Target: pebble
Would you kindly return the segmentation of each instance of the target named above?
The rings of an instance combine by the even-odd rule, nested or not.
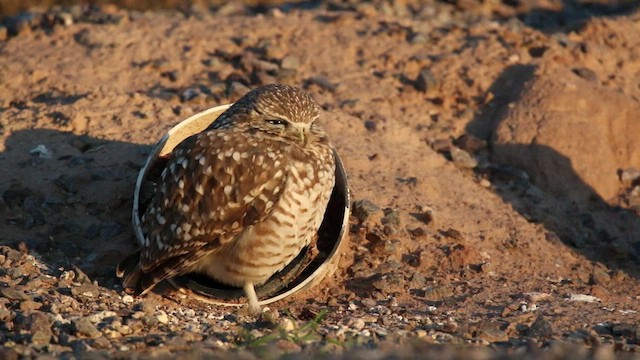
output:
[[[314,76],[310,78],[309,77],[308,82],[312,84],[315,84],[326,90],[330,92],[335,92],[337,88],[337,85],[333,84],[330,80],[323,76]]]
[[[483,187],[484,188],[489,188],[493,185],[492,184],[488,179],[484,179],[484,178],[479,181],[479,185]]]
[[[229,97],[237,99],[243,96],[251,90],[246,86],[239,82],[235,81],[229,85],[229,86],[227,91],[229,96]]]
[[[433,208],[427,205],[423,205],[419,207],[419,211],[421,216],[420,220],[426,224],[430,224],[434,222],[435,218],[435,212]]]
[[[122,299],[123,303],[128,304],[132,303],[134,302],[134,298],[130,295],[125,295],[121,297],[123,298]]]
[[[399,211],[395,209],[385,209],[384,212],[384,216],[381,221],[383,225],[387,225],[393,227],[397,229],[400,225],[401,224],[400,215]]]
[[[551,323],[542,316],[538,316],[534,322],[530,327],[527,333],[528,336],[538,338],[545,338],[553,336],[553,331]]]
[[[7,288],[3,287],[4,288],[0,288],[0,296],[13,300],[18,300],[22,301],[31,299],[31,297],[23,292],[22,291],[11,288]]]
[[[190,87],[181,92],[180,97],[180,101],[183,102],[187,102],[192,100],[200,96],[202,94],[201,93],[198,88]]]
[[[300,62],[299,58],[293,55],[287,55],[282,59],[281,63],[281,67],[282,69],[291,70],[297,70],[300,66]]]
[[[92,323],[98,323],[102,322],[105,318],[111,317],[115,317],[117,315],[114,311],[110,311],[106,310],[105,311],[101,311],[97,313],[90,315],[84,318],[86,319]]]
[[[409,43],[414,45],[421,44],[426,44],[429,40],[427,36],[423,33],[419,32],[412,34],[409,38]]]
[[[40,144],[34,148],[30,150],[30,154],[35,155],[42,159],[50,159],[52,158],[52,154],[44,144]]]
[[[639,331],[640,331],[640,327],[639,326],[635,326],[631,324],[625,323],[618,323],[620,324],[615,324],[612,329],[612,333],[616,336],[620,336],[630,338],[635,338]]]
[[[470,153],[475,153],[487,147],[487,143],[485,140],[481,139],[469,134],[465,134],[455,139],[454,143],[457,147]]]
[[[358,200],[354,201],[353,206],[352,214],[362,223],[369,219],[372,215],[379,211],[380,211],[380,207],[371,201],[366,199]]]
[[[72,286],[70,290],[72,295],[78,297],[93,297],[91,298],[97,297],[100,293],[100,289],[96,286],[92,284],[82,284],[78,286]]]
[[[169,322],[169,318],[165,311],[161,310],[157,312],[156,312],[155,316],[156,316],[157,321],[163,324],[168,324]]]
[[[72,325],[74,330],[76,334],[81,335],[87,337],[94,338],[99,336],[102,334],[91,322],[88,318],[80,318],[72,321]]]
[[[430,145],[433,150],[439,153],[445,153],[450,151],[452,147],[452,145],[451,140],[447,138],[448,139],[436,139],[430,142]]]
[[[377,305],[377,303],[375,300],[368,298],[366,298],[361,301],[363,306],[371,308]]]
[[[20,303],[20,310],[24,312],[31,312],[31,311],[40,309],[43,305],[39,302],[38,302],[31,300],[27,300]]]
[[[425,92],[429,92],[436,89],[438,82],[433,74],[429,68],[423,68],[418,75],[414,82],[414,87],[419,91]]]
[[[289,332],[293,331],[296,327],[294,323],[291,319],[287,318],[282,318],[279,323],[279,325],[284,331]]]
[[[588,68],[584,67],[578,67],[580,68],[576,68],[572,69],[572,72],[584,79],[591,82],[597,82],[598,80],[597,74],[592,70]]]
[[[359,331],[363,330],[366,324],[364,320],[361,318],[355,318],[351,320],[349,324],[349,327]]]
[[[635,168],[629,168],[621,171],[620,172],[620,179],[626,187],[627,186],[631,186],[632,183],[636,180],[640,178],[640,170]]]
[[[570,294],[569,298],[568,299],[569,301],[586,302],[590,303],[595,302],[600,302],[602,301],[598,298],[594,296],[583,294]]]
[[[452,159],[455,165],[460,168],[467,168],[471,169],[478,166],[478,160],[473,157],[466,151],[456,147],[451,146],[450,152]]]

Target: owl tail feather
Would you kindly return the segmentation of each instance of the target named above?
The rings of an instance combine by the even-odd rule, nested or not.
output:
[[[123,287],[126,289],[132,289],[136,295],[140,295],[144,289],[142,288],[141,283],[144,274],[139,263],[140,252],[138,251],[128,256],[119,263],[116,269],[116,276],[119,278],[123,278]]]

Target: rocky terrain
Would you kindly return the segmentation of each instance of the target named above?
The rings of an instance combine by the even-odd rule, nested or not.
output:
[[[381,358],[420,356],[431,358],[574,358],[635,358],[640,350],[640,143],[637,138],[640,128],[640,13],[633,2],[460,1],[448,2],[375,1],[370,3],[331,1],[256,7],[233,4],[209,8],[194,6],[174,10],[130,11],[112,5],[36,10],[5,18],[0,23],[0,346],[0,359],[40,357],[84,358],[255,357]],[[319,286],[273,304],[258,320],[235,309],[209,305],[165,285],[143,299],[126,295],[114,273],[116,263],[136,249],[130,217],[135,180],[153,144],[172,126],[200,110],[233,102],[253,87],[276,81],[306,88],[323,107],[322,121],[344,163],[353,199],[348,241],[335,274]]]

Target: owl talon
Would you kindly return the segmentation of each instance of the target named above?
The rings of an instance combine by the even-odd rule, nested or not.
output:
[[[262,313],[262,310],[259,303],[254,287],[253,283],[248,282],[244,284],[244,291],[248,301],[248,313],[252,316],[256,316]]]

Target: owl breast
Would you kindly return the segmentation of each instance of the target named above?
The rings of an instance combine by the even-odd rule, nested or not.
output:
[[[293,260],[303,248],[313,240],[323,220],[335,181],[335,164],[331,148],[325,144],[318,144],[292,156],[292,160],[287,169],[287,180],[281,197],[271,212],[263,221],[248,227],[233,241],[218,251],[208,255],[193,266],[192,271],[203,273],[223,283],[234,286],[240,286],[248,281],[256,285],[262,285],[275,273],[281,270]]]

